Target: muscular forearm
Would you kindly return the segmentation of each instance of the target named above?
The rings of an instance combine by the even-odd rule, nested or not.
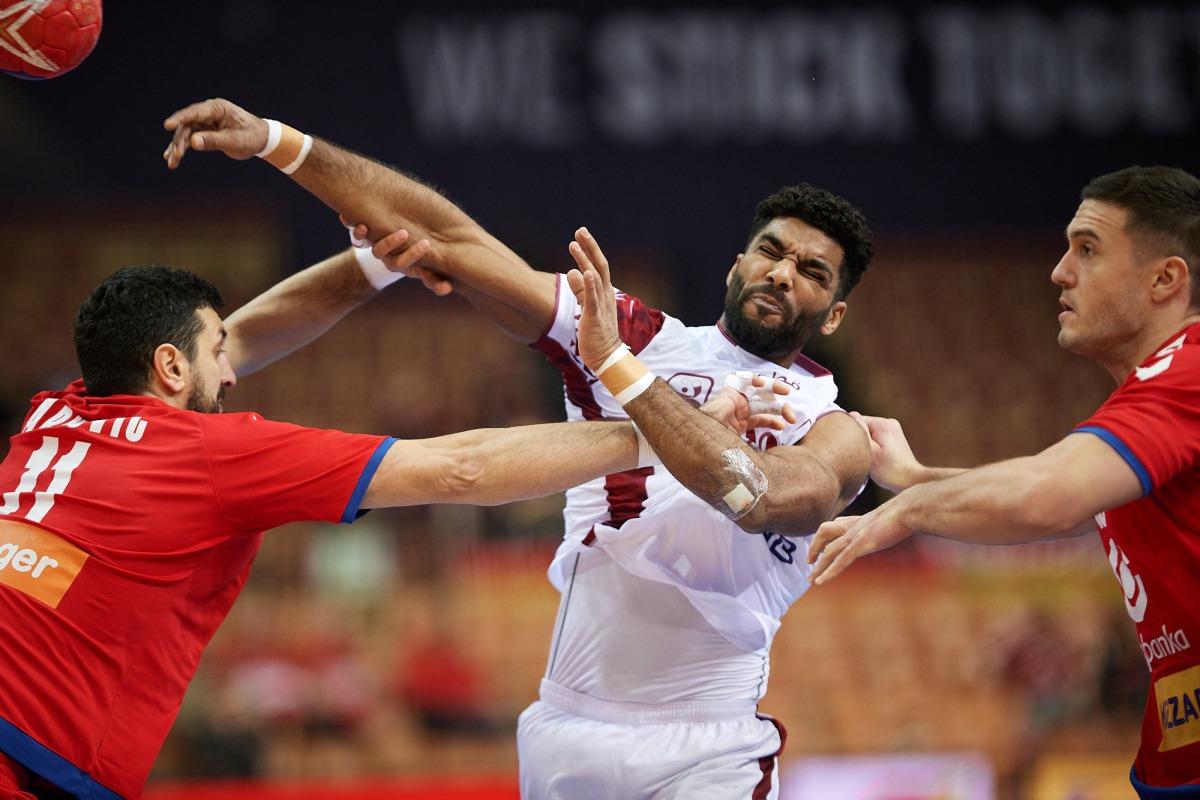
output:
[[[493,505],[557,493],[606,474],[629,470],[637,466],[638,446],[631,424],[619,422],[573,422],[521,426],[504,429],[476,430],[429,439],[396,442],[386,455],[364,496],[363,508],[438,503]]]
[[[625,408],[669,471],[687,488],[706,502],[723,511],[736,505],[726,498],[742,486],[752,495],[763,495],[736,523],[745,530],[752,532],[766,530],[798,535],[810,533],[844,506],[836,477],[820,463],[812,459],[796,458],[794,463],[786,463],[767,452],[758,452],[723,424],[697,411],[659,378],[643,393],[626,404]]]
[[[761,456],[721,423],[697,411],[663,381],[657,378],[646,391],[626,404],[625,409],[637,425],[667,469],[691,491],[710,504],[718,504],[737,484],[737,477],[731,474],[725,463],[731,458],[746,459],[759,470],[758,462]]]
[[[478,310],[515,338],[527,344],[539,337],[554,313],[555,275],[537,271],[440,193],[418,181],[384,165],[317,139],[308,158],[291,178],[352,222],[366,224],[373,240],[400,229],[408,230],[409,241],[428,240],[431,246],[420,263],[451,281],[459,292],[471,298]]]
[[[954,476],[915,485],[892,500],[897,520],[908,529],[945,538],[984,544],[1008,544],[1058,538],[1089,530],[1088,520],[1102,508],[1092,509],[1072,502],[1063,496],[1053,474],[1047,474],[1032,456],[996,463],[971,470],[948,470]]]
[[[917,463],[906,474],[903,479],[888,483],[880,482],[885,488],[895,492],[921,484],[942,480],[962,474],[968,470],[964,468],[928,467]]]
[[[476,226],[464,212],[433,189],[385,165],[315,137],[312,148],[302,165],[291,176],[293,180],[350,221],[368,225],[372,239],[377,239],[399,228],[407,228],[413,240],[424,238],[438,241],[458,236]]]
[[[240,375],[252,373],[320,336],[348,312],[376,293],[363,274],[350,250],[346,250],[284,280],[231,314],[226,320],[228,356],[235,372]]]

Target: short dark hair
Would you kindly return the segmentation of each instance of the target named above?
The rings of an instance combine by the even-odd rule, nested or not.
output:
[[[1200,180],[1182,169],[1162,166],[1145,167],[1133,166],[1095,178],[1083,188],[1081,198],[1115,205],[1127,211],[1126,231],[1133,241],[1136,257],[1142,260],[1173,256],[1182,257],[1188,265],[1192,304],[1200,304]]]
[[[198,311],[207,306],[219,310],[225,304],[218,290],[209,282],[190,272],[158,266],[125,267],[100,283],[82,304],[74,322],[74,345],[86,388],[92,396],[141,393],[149,386],[153,354],[161,344],[168,343],[177,347],[190,359],[195,358],[197,338],[203,327]]]
[[[805,183],[784,187],[761,201],[757,206],[748,241],[748,245],[774,219],[785,217],[795,218],[821,231],[837,242],[844,252],[844,259],[839,268],[839,284],[837,299],[842,301],[857,284],[870,265],[874,254],[873,236],[864,216],[859,210],[843,198]]]

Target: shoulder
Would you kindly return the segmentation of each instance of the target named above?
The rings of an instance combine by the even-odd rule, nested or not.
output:
[[[835,471],[841,474],[856,476],[860,473],[864,475],[869,468],[871,455],[870,440],[863,427],[847,413],[836,407],[828,412],[818,416],[803,437],[792,445],[780,449],[780,455],[789,450],[801,451],[807,456],[837,467]]]
[[[1129,398],[1150,395],[1163,396],[1200,396],[1200,381],[1196,378],[1200,369],[1200,323],[1169,340],[1139,365],[1133,371],[1106,402],[1105,406],[1120,404]]]
[[[270,420],[255,412],[235,412],[212,414],[184,411],[177,415],[181,423],[194,425],[211,441],[223,442],[232,447],[246,448],[257,447],[258,440],[285,437],[304,437],[318,430],[291,423]]]
[[[847,450],[870,454],[870,440],[862,425],[844,410],[835,407],[817,418],[808,436],[816,434],[828,441]]]
[[[814,360],[803,354],[799,354],[791,368],[792,372],[800,374],[807,377],[818,378],[822,378],[832,380],[833,376],[832,372]]]

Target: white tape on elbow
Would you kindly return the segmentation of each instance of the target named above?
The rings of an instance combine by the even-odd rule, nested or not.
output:
[[[722,498],[712,505],[732,520],[736,521],[752,511],[768,489],[768,479],[746,452],[736,448],[731,448],[722,452],[722,470],[729,479],[729,487],[723,494]]]

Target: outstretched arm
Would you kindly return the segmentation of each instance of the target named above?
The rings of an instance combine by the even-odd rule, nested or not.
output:
[[[226,348],[231,365],[238,376],[252,373],[308,343],[321,335],[353,309],[378,293],[364,274],[350,248],[285,279],[234,312],[225,321],[227,335]],[[414,264],[428,249],[427,241],[417,241],[399,257]],[[399,231],[394,235],[403,241],[408,238],[407,231]]]
[[[554,274],[538,272],[436,190],[396,170],[328,142],[314,138],[310,151],[290,177],[350,221],[366,224],[371,240],[377,240],[396,230],[405,228],[414,240],[428,239],[431,249],[421,260],[424,267],[453,281],[464,293],[481,301],[480,309],[486,314],[508,308],[513,314],[503,322],[505,329],[524,342],[534,341],[545,329],[553,316],[556,284]],[[268,122],[223,99],[211,99],[187,107],[169,116],[163,126],[174,134],[164,156],[169,167],[176,168],[188,149],[221,151],[240,161],[260,153],[268,143]],[[503,305],[490,307],[489,300]]]
[[[843,509],[851,501],[866,478],[871,459],[867,439],[861,427],[846,414],[833,413],[819,419],[799,445],[777,447],[762,453],[748,446],[738,435],[694,409],[660,379],[653,379],[644,390],[623,404],[669,471],[695,494],[726,513],[746,531],[767,530],[805,536]],[[594,239],[582,228],[569,248],[579,268],[567,276],[582,308],[579,330],[579,352],[585,363],[605,381],[605,364],[621,347],[616,324],[616,311],[607,262]],[[640,364],[629,354],[607,369],[628,370],[631,378]]]
[[[832,579],[859,557],[886,548],[918,532],[981,544],[1007,544],[1061,538],[1096,530],[1091,519],[1098,513],[1141,497],[1141,485],[1134,471],[1110,445],[1091,433],[1074,433],[1037,455],[1013,459],[965,471],[951,477],[915,485],[861,518],[840,518],[821,526],[809,550],[809,561],[817,563],[811,578],[818,584]]]
[[[556,493],[607,474],[633,469],[638,465],[638,445],[632,425],[627,422],[562,422],[497,429],[473,430],[429,439],[397,441],[389,448],[364,495],[363,508],[444,503],[494,505]]]

